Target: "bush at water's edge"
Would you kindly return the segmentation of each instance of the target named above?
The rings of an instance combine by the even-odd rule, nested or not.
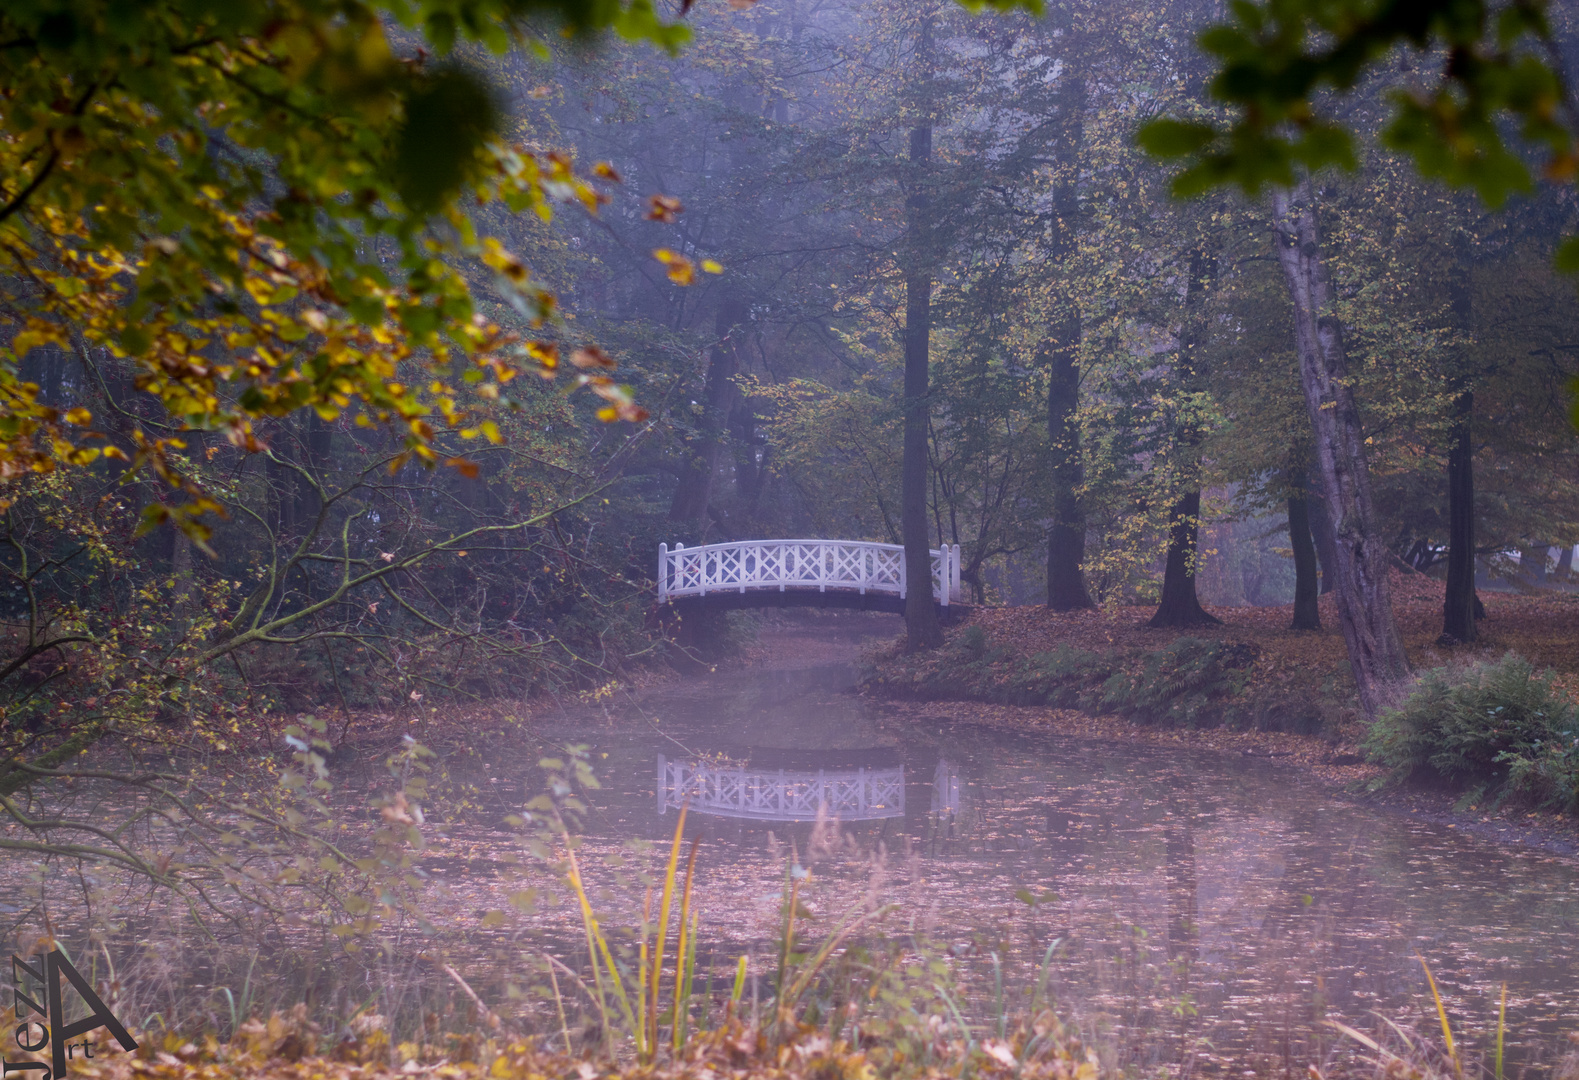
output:
[[[1157,649],[1123,648],[1092,650],[1062,643],[1050,651],[1026,655],[994,644],[985,628],[973,623],[954,636],[943,648],[929,653],[882,657],[865,669],[862,686],[875,696],[909,700],[961,700],[1014,705],[1040,705],[1078,710],[1095,715],[1117,715],[1140,723],[1197,728],[1219,726],[1313,734],[1333,731],[1349,692],[1329,676],[1313,687],[1308,683],[1267,685],[1254,678],[1260,648],[1249,642],[1182,636]]]
[[[1370,758],[1392,769],[1392,782],[1420,779],[1440,783],[1464,792],[1464,803],[1501,802],[1508,798],[1569,811],[1579,810],[1579,710],[1553,686],[1554,671],[1538,672],[1522,657],[1511,651],[1498,660],[1453,667],[1438,667],[1425,672],[1414,692],[1398,708],[1384,713],[1367,734],[1363,745]]]

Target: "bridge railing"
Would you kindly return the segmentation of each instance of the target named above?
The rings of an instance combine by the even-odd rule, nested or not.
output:
[[[712,593],[772,590],[843,590],[884,593],[906,597],[907,585],[903,546],[861,541],[808,540],[752,540],[718,543],[694,547],[659,545],[658,578],[659,603],[686,596],[705,596]],[[960,599],[960,545],[946,545],[931,551],[933,598],[946,607],[952,599]]]
[[[905,779],[903,767],[807,771],[761,770],[695,761],[668,760],[660,754],[657,764],[657,803],[660,816],[670,807],[688,806],[691,811],[728,817],[769,821],[816,821],[821,815],[849,821],[905,817]]]

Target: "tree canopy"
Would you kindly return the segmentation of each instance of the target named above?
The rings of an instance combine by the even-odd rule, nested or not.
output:
[[[133,361],[135,388],[159,399],[169,418],[136,425],[136,458],[193,497],[150,513],[180,516],[201,540],[200,515],[218,506],[172,457],[187,430],[219,430],[235,445],[257,451],[256,419],[310,408],[328,420],[356,402],[358,422],[396,425],[410,454],[433,461],[433,420],[494,443],[498,427],[475,407],[512,398],[517,376],[554,374],[558,343],[506,332],[478,312],[471,280],[456,259],[478,262],[534,329],[563,325],[553,297],[518,255],[474,228],[469,207],[493,202],[547,219],[555,202],[599,205],[597,182],[616,178],[606,166],[578,176],[569,157],[516,146],[504,128],[505,106],[468,51],[535,47],[559,26],[581,35],[609,29],[673,49],[688,36],[683,26],[660,19],[650,1],[522,4],[499,0],[438,0],[416,3],[120,3],[9,3],[0,15],[0,79],[5,86],[0,158],[0,272],[8,282],[0,309],[10,328],[0,362],[0,476],[125,454],[94,429],[105,421],[80,404],[63,410],[42,402],[17,365],[46,344],[85,354],[97,350]],[[582,381],[607,400],[611,418],[639,412],[592,354],[576,353]]]

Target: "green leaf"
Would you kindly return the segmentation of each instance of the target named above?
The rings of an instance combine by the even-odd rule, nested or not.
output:
[[[1136,144],[1149,153],[1161,157],[1181,157],[1196,153],[1211,143],[1216,135],[1216,130],[1208,125],[1165,118],[1148,122],[1137,131],[1135,138]]]
[[[456,23],[453,15],[447,11],[436,11],[429,16],[426,23],[426,37],[436,53],[440,55],[448,55],[453,49],[456,36]]]
[[[973,13],[979,13],[985,10],[1000,12],[1010,12],[1022,9],[1035,16],[1041,16],[1045,9],[1042,0],[957,0],[960,6]]]
[[[131,356],[138,356],[145,352],[151,345],[151,337],[145,329],[136,325],[130,325],[123,330],[120,336],[120,343],[123,350]]]
[[[405,101],[405,119],[397,135],[394,159],[394,183],[405,203],[420,214],[434,211],[464,182],[484,145],[499,134],[502,112],[495,88],[477,72],[451,63],[420,79]]]
[[[1579,272],[1579,236],[1573,236],[1564,239],[1555,253],[1554,262],[1559,271],[1567,273]]]

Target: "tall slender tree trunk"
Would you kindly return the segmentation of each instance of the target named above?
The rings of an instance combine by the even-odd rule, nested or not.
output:
[[[1452,442],[1447,459],[1447,476],[1449,515],[1449,533],[1447,577],[1442,638],[1445,644],[1472,642],[1476,640],[1475,533],[1472,427],[1473,393],[1466,390],[1456,399]]]
[[[1298,477],[1296,487],[1291,487],[1288,499],[1288,524],[1296,578],[1291,628],[1298,630],[1321,630],[1318,602],[1317,557],[1311,526],[1310,501],[1303,477]]]
[[[758,507],[765,470],[765,438],[761,435],[752,400],[741,393],[730,416],[729,426],[734,446],[734,461],[737,497],[746,515],[754,516]]]
[[[1307,500],[1312,509],[1309,518],[1320,566],[1320,582],[1319,595],[1326,595],[1332,592],[1336,578],[1336,538],[1318,469],[1307,474]]]
[[[1447,579],[1441,644],[1468,643],[1476,641],[1475,530],[1472,429],[1474,405],[1471,358],[1464,357],[1459,393],[1454,402],[1453,421],[1447,464],[1448,512],[1449,523]],[[1456,272],[1450,284],[1450,305],[1456,329],[1467,337],[1474,333],[1473,284],[1473,253],[1469,235],[1460,231],[1455,242]]]
[[[933,599],[927,503],[930,304],[932,284],[929,209],[922,178],[930,161],[932,130],[928,123],[913,128],[910,134],[910,158],[919,187],[907,199],[908,261],[906,272],[906,321],[904,343],[904,419],[901,506],[901,524],[907,587],[905,610],[908,648],[913,651],[940,646],[944,638]],[[923,28],[923,48],[928,42],[930,26]]]
[[[700,429],[691,449],[691,455],[676,487],[669,514],[669,521],[690,526],[699,540],[705,532],[714,483],[727,444],[729,423],[739,392],[735,379],[739,372],[739,351],[736,346],[734,331],[745,319],[748,310],[745,300],[727,297],[720,304],[715,317],[716,340],[710,352]]]
[[[1047,569],[1047,606],[1058,612],[1094,607],[1083,576],[1086,530],[1084,510],[1079,494],[1083,476],[1078,420],[1079,369],[1075,359],[1081,335],[1079,316],[1071,313],[1056,323],[1048,343],[1049,388],[1048,393],[1048,423],[1051,454],[1050,476],[1053,499],[1053,519],[1048,532]]]
[[[1059,612],[1094,607],[1083,576],[1086,535],[1085,510],[1079,493],[1084,480],[1078,417],[1080,376],[1078,357],[1083,327],[1075,296],[1066,285],[1056,304],[1044,349],[1048,372],[1048,426],[1053,515],[1047,538],[1047,606]],[[1079,208],[1077,183],[1079,150],[1083,144],[1086,78],[1080,67],[1066,63],[1058,99],[1059,129],[1055,152],[1058,172],[1054,197],[1054,233],[1049,242],[1048,261],[1064,271],[1064,263],[1074,250],[1075,227]]]
[[[325,474],[329,465],[333,442],[333,425],[309,410],[300,430],[302,456],[299,462],[322,485],[325,481]],[[315,520],[323,504],[318,492],[310,481],[299,473],[292,473],[294,492],[294,521],[305,529]]]
[[[1291,190],[1275,189],[1272,198],[1276,246],[1294,310],[1295,345],[1300,364],[1302,387],[1313,428],[1315,449],[1335,538],[1334,590],[1340,624],[1364,714],[1372,720],[1396,701],[1410,683],[1410,671],[1392,611],[1385,546],[1378,534],[1371,500],[1363,429],[1348,377],[1341,324],[1333,311],[1331,291],[1322,260],[1315,194],[1307,178]]]
[[[1205,611],[1199,603],[1196,586],[1201,491],[1199,485],[1199,448],[1204,436],[1198,418],[1187,413],[1175,422],[1174,453],[1184,460],[1187,488],[1170,511],[1170,528],[1161,599],[1150,623],[1152,627],[1184,627],[1221,624],[1219,620]],[[1178,386],[1192,395],[1202,389],[1205,373],[1204,340],[1207,332],[1203,307],[1216,271],[1216,258],[1204,248],[1197,248],[1191,255],[1185,302],[1185,314],[1175,365]]]

